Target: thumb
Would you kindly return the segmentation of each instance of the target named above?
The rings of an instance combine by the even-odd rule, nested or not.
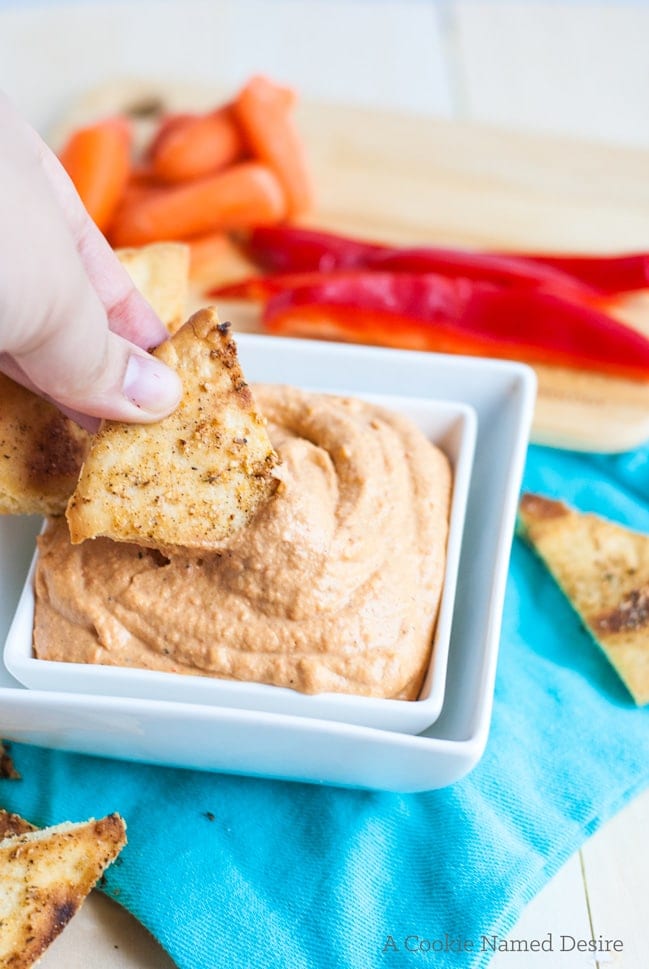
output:
[[[0,99],[0,355],[22,375],[25,383],[69,410],[94,417],[147,422],[158,420],[173,410],[181,398],[181,385],[177,374],[126,338],[131,336],[149,345],[164,335],[164,329],[124,275],[115,278],[115,258],[105,245],[97,257],[97,234],[67,179],[63,193],[57,191],[47,173],[55,165],[47,148],[19,121],[4,98]],[[82,256],[90,246],[96,257],[89,269]],[[114,318],[123,335],[111,331],[107,311]],[[68,217],[76,224],[72,229]]]
[[[170,413],[180,401],[182,387],[178,375],[163,363],[109,328],[106,311],[85,273],[77,253],[72,257],[76,263],[73,270],[68,261],[65,287],[59,290],[57,299],[51,302],[47,318],[36,327],[23,326],[20,344],[9,349],[13,359],[36,388],[68,409],[96,417],[139,422],[155,422]]]

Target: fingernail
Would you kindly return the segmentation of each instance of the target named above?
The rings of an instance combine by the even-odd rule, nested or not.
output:
[[[152,356],[132,354],[127,365],[122,388],[124,396],[140,409],[149,413],[163,416],[169,413],[178,405],[182,392],[181,380],[174,371]]]

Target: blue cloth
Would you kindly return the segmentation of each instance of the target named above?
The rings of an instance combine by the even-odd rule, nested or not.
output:
[[[41,824],[119,810],[129,822],[129,844],[106,878],[105,889],[138,917],[163,944],[181,969],[215,969],[234,965],[326,969],[336,966],[367,969],[415,965],[412,947],[452,950],[435,952],[434,966],[475,969],[488,963],[494,938],[507,935],[524,906],[581,843],[649,781],[649,709],[637,709],[536,556],[517,539],[513,547],[491,737],[483,760],[469,776],[446,790],[408,796],[337,789],[134,765],[14,745],[13,753],[24,780],[0,782],[0,802]],[[649,532],[649,448],[610,458],[534,448],[529,451],[524,486]]]

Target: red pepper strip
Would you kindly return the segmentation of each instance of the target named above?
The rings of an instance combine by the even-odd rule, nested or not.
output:
[[[375,251],[383,251],[386,247],[377,244],[367,243],[331,233],[321,231],[283,225],[274,227],[258,227],[251,232],[248,238],[246,248],[252,259],[268,272],[328,272],[336,269],[353,268],[364,265],[366,259]]]
[[[556,268],[514,256],[438,247],[395,247],[366,242],[326,232],[287,226],[259,227],[251,233],[248,242],[249,254],[267,271],[278,273],[329,272],[337,270],[366,268],[394,272],[425,272],[454,277],[458,276],[508,286],[514,285],[539,286],[583,298],[597,294],[598,290]]]
[[[428,273],[455,278],[467,278],[473,281],[507,286],[518,285],[551,290],[568,298],[584,301],[596,299],[600,294],[564,274],[532,265],[520,267],[511,260],[500,257],[480,257],[476,259],[472,253],[457,253],[451,250],[414,249],[410,250],[388,250],[370,255],[359,268],[341,267],[328,271],[279,272],[263,276],[253,276],[233,284],[227,284],[210,292],[209,297],[247,299],[264,302],[279,292],[307,285],[318,285],[325,277],[329,281],[362,270],[387,272]]]
[[[523,360],[534,363],[591,370],[643,381],[649,380],[649,339],[597,309],[564,300],[555,294],[523,288],[504,289],[462,278],[452,279],[432,274],[381,273],[361,272],[282,292],[271,298],[262,317],[267,330],[276,333],[307,335],[392,346]]]
[[[422,247],[407,249],[390,249],[369,254],[365,264],[367,268],[392,272],[416,272],[433,273],[453,277],[461,276],[476,281],[490,282],[502,286],[525,286],[540,287],[573,297],[584,298],[596,296],[598,291],[565,273],[548,266],[510,256],[442,248]]]
[[[515,256],[519,261],[537,263],[563,272],[598,290],[602,293],[613,294],[649,288],[649,253],[639,253],[616,256],[581,256],[545,254],[525,254]]]
[[[355,278],[359,270],[353,270],[323,273],[319,272],[287,273],[279,273],[268,275],[251,276],[237,282],[219,286],[209,291],[206,295],[211,298],[244,299],[262,302],[267,302],[270,298],[278,293],[306,286],[317,286],[325,281],[330,282],[334,279],[350,277]]]

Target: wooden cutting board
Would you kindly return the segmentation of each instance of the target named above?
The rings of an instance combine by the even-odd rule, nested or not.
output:
[[[308,146],[318,198],[317,210],[308,220],[308,224],[379,240],[502,249],[592,252],[649,251],[649,151],[364,109],[311,103],[300,106],[298,122]],[[538,367],[539,389],[533,431],[533,440],[557,446],[600,451],[623,451],[649,440],[649,385],[558,368]],[[76,108],[54,139],[58,142],[69,127],[102,111],[123,108],[135,97],[158,94],[174,109],[207,107],[219,102],[220,93],[201,87],[127,81],[93,92]],[[649,294],[629,301],[628,322],[649,334]],[[238,304],[219,307],[244,328],[255,327],[255,315]]]
[[[339,107],[310,105],[302,110],[300,124],[309,144],[318,192],[318,210],[311,223],[368,237],[408,243],[435,243],[487,248],[592,252],[649,251],[649,151],[495,129],[490,127]],[[559,446],[602,451],[622,451],[649,440],[649,385],[554,368],[538,367],[539,389],[533,431],[534,441]],[[649,295],[629,300],[628,320],[649,335]]]

